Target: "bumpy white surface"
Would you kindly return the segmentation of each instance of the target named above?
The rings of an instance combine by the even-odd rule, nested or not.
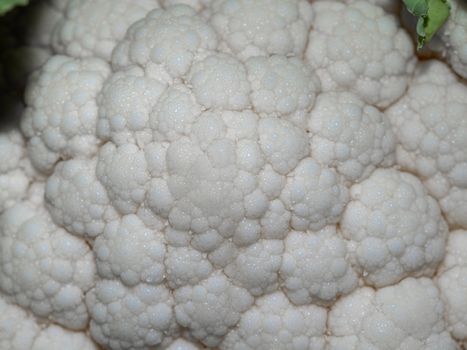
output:
[[[467,232],[463,230],[455,231],[450,234],[446,250],[446,257],[443,263],[442,272],[438,279],[438,285],[440,289],[442,298],[445,302],[446,308],[446,319],[453,337],[460,341],[465,345],[467,344],[467,302],[465,296],[467,292]]]
[[[84,294],[94,284],[95,264],[92,254],[88,246],[82,241],[66,232],[65,230],[54,225],[48,213],[42,206],[43,189],[35,185],[26,201],[20,202],[3,213],[0,217],[0,244],[2,251],[0,270],[0,287],[5,294],[7,299],[29,309],[38,316],[51,319],[62,325],[71,329],[82,329],[86,327],[88,319],[88,312],[84,304]]]
[[[337,235],[335,226],[328,226],[318,232],[290,232],[285,241],[285,251],[280,272],[283,283],[283,289],[291,301],[297,305],[306,305],[313,303],[330,304],[340,295],[347,294],[358,286],[358,276],[355,270],[350,266],[346,244],[342,238]]]
[[[346,92],[328,92],[320,95],[317,100],[315,106],[309,115],[308,126],[311,133],[311,150],[313,158],[325,165],[333,167],[349,181],[353,182],[360,181],[366,177],[377,167],[385,167],[394,164],[395,137],[390,124],[384,115],[372,106],[366,104],[354,94]]]
[[[210,10],[210,22],[219,34],[222,40],[221,49],[233,53],[240,58],[244,59],[254,56],[265,56],[272,54],[302,56],[308,40],[308,32],[311,26],[313,18],[313,12],[308,1],[302,0],[212,0]]]
[[[71,348],[117,350],[254,350],[347,350],[453,350],[467,344],[465,295],[467,254],[462,232],[448,234],[444,216],[453,230],[462,225],[466,213],[465,160],[465,87],[444,64],[421,63],[412,81],[415,58],[411,42],[393,14],[390,0],[311,1],[305,0],[44,0],[42,10],[50,24],[30,23],[39,32],[29,37],[29,47],[0,27],[0,41],[12,54],[0,53],[25,70],[0,68],[0,95],[9,98],[24,82],[31,69],[40,67],[27,84],[26,109],[21,121],[22,136],[16,125],[6,128],[0,122],[0,349],[41,350]],[[24,55],[42,52],[44,60],[55,51],[62,53],[43,62],[20,59]],[[444,143],[435,148],[431,142],[435,132]],[[5,117],[22,112],[21,102]]]
[[[150,10],[159,7],[158,0],[140,0],[136,1],[128,0],[69,0],[65,10],[63,18],[59,20],[54,29],[52,40],[52,46],[57,53],[64,54],[77,58],[93,56],[108,60],[115,46],[124,36],[129,26],[138,20],[143,18]]]
[[[257,300],[256,304],[242,316],[237,329],[231,331],[220,346],[220,350],[291,350],[308,349],[325,350],[325,339],[324,334],[326,326],[326,322],[327,310],[313,305],[296,307],[291,304],[282,292],[277,292],[265,296]]]
[[[381,7],[386,11],[392,13],[396,14],[400,11],[401,5],[400,1],[398,0],[367,0],[367,2]],[[354,2],[360,0],[336,0],[345,3],[349,3]],[[317,1],[328,1],[326,0],[314,0]]]
[[[244,312],[250,308],[254,300],[252,296],[244,289],[233,285],[223,274],[213,274],[208,279],[194,286],[186,286],[179,289],[175,292],[174,297],[176,305],[175,312],[177,320],[180,325],[189,329],[191,334],[208,346],[213,347],[219,344],[224,336],[235,326]]]
[[[97,238],[93,247],[97,262],[97,268],[100,276],[110,279],[116,278],[120,278],[125,285],[132,286],[142,283],[152,284],[156,285],[163,281],[165,270],[164,261],[166,248],[162,237],[146,227],[137,215],[128,215],[119,220],[107,224],[103,233]]]
[[[0,213],[13,205],[25,196],[31,180],[32,172],[30,168],[29,160],[26,155],[25,148],[25,142],[20,132],[15,129],[4,131],[0,131],[0,153],[1,157],[0,168]]]
[[[403,350],[407,349],[422,350],[433,350],[437,349],[458,350],[458,346],[446,330],[446,323],[443,318],[444,307],[437,289],[432,281],[425,278],[418,279],[408,278],[398,284],[375,291],[369,288],[362,288],[337,302],[329,314],[329,328],[333,335],[329,339],[329,350],[379,349],[392,349]]]
[[[431,195],[440,200],[441,207],[449,222],[454,226],[467,227],[467,168],[467,88],[463,82],[459,81],[446,65],[438,61],[428,61],[419,65],[416,72],[415,77],[406,95],[398,103],[388,110],[387,114],[393,125],[398,139],[397,154],[397,162],[404,168],[416,174],[423,180]]]
[[[291,227],[297,230],[308,230],[306,229],[318,230],[328,224],[332,224],[338,222],[346,204],[348,202],[349,196],[347,188],[343,185],[339,174],[332,169],[323,167],[310,157],[301,162],[288,178],[287,182],[281,197],[287,207],[291,210],[292,214]]]
[[[413,57],[413,45],[408,35],[399,25],[396,19],[381,8],[364,1],[356,1],[348,4],[332,1],[319,1],[313,4],[315,15],[314,29],[310,34],[306,57],[309,63],[316,71],[322,82],[322,86],[325,91],[333,91],[342,90],[354,92],[366,102],[381,107],[387,107],[404,94],[415,65],[415,61]]]
[[[173,303],[173,298],[169,290],[162,286],[153,286],[142,283],[130,289],[118,281],[104,280],[98,282],[86,297],[86,302],[90,311],[91,321],[90,328],[93,338],[99,343],[113,349],[147,349],[154,346],[164,346],[165,337],[175,334],[177,330],[174,320]]]
[[[34,75],[25,96],[27,108],[22,119],[22,130],[28,139],[28,147],[33,165],[41,171],[49,173],[60,158],[66,158],[92,155],[97,151],[98,143],[95,133],[95,129],[97,121],[97,95],[102,86],[104,79],[109,75],[109,67],[105,62],[95,58],[89,58],[81,60],[63,56],[54,56],[44,65],[39,74]]]
[[[359,184],[354,185],[351,190],[351,200],[344,213],[341,223],[342,232],[345,238],[349,240],[349,248],[356,261],[357,266],[362,270],[364,280],[368,283],[377,287],[391,285],[408,276],[432,275],[444,257],[445,251],[445,242],[448,231],[447,226],[442,216],[437,202],[427,194],[421,182],[411,174],[403,173],[393,169],[378,169],[366,180]]]
[[[320,80],[305,62],[295,57],[288,58],[283,56],[276,55],[267,57],[258,56],[250,58],[246,61],[246,65],[248,72],[248,78],[251,84],[251,101],[254,109],[257,113],[269,115],[274,114],[285,116],[298,123],[302,126],[303,119],[306,119],[306,115],[313,106],[317,94],[321,88]]]
[[[110,205],[107,193],[101,183],[97,180],[96,173],[96,159],[88,160],[73,159],[59,163],[56,167],[52,175],[48,178],[45,189],[45,203],[55,223],[60,226],[65,227],[69,232],[79,236],[90,237],[95,237],[103,232],[106,223],[117,216],[116,212]]]
[[[163,10],[155,10],[150,12],[145,19],[134,24],[127,33],[125,38],[116,48],[112,56],[113,65],[117,67],[127,66],[133,64],[140,64],[149,71],[154,71],[160,80],[161,71],[168,72],[172,77],[177,77],[186,73],[195,59],[207,51],[217,47],[217,37],[212,27],[205,23],[204,19],[196,14],[195,10],[187,6],[173,6]]]
[[[455,72],[467,80],[467,7],[465,3],[460,0],[449,0],[451,7],[451,14],[444,26],[442,27],[437,35],[441,40],[444,45],[444,54]]]
[[[25,312],[21,307],[7,303],[2,296],[0,299],[0,348],[12,350],[60,350],[65,348],[72,350],[98,350],[97,346],[93,343],[85,333],[69,331],[56,325],[51,325],[44,327],[33,317]]]

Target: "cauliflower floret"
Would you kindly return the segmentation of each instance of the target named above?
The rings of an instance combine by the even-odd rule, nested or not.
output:
[[[245,248],[238,252],[234,261],[225,267],[224,272],[231,280],[235,284],[247,289],[253,296],[258,296],[263,295],[278,289],[278,273],[281,266],[282,256],[284,249],[284,245],[282,241],[278,240],[260,240],[260,241]]]
[[[53,173],[47,180],[45,190],[45,204],[55,223],[69,232],[82,237],[93,238],[102,233],[107,222],[117,217],[117,213],[111,205],[105,189],[97,179],[96,172],[96,159],[73,159],[59,163],[55,168]]]
[[[310,36],[306,56],[309,63],[321,79],[323,90],[328,91],[346,90],[355,93],[367,103],[381,107],[386,107],[390,105],[404,94],[416,62],[412,41],[406,32],[402,29],[393,16],[386,13],[379,7],[371,4],[366,1],[355,1],[348,4],[332,1],[320,1],[313,4],[313,8],[315,12],[315,20]]]
[[[410,278],[404,280],[398,284],[380,289],[376,291],[367,287],[359,289],[338,301],[330,312],[328,322],[329,329],[332,335],[329,339],[329,350],[336,350],[375,349],[396,350],[460,350],[457,345],[446,330],[446,324],[443,317],[444,307],[437,289],[433,282],[426,278],[416,279]]]
[[[381,7],[386,11],[390,13],[396,14],[400,12],[401,2],[398,0],[367,0],[367,2]],[[339,1],[345,3],[349,3],[354,2],[360,0],[336,0],[334,1]],[[316,1],[330,1],[328,0],[313,0]]]
[[[241,110],[246,108],[250,104],[249,97],[251,88],[247,78],[246,70],[243,64],[234,57],[226,54],[215,54],[209,56],[204,59],[194,63],[188,75],[188,81],[192,86],[193,91],[199,103],[208,109],[219,108],[234,110]]]
[[[121,145],[127,143],[132,143],[145,144],[151,141],[153,136],[150,128],[153,124],[158,114],[153,110],[158,103],[159,99],[166,89],[166,83],[157,80],[145,77],[144,72],[141,68],[134,66],[123,71],[117,72],[110,77],[105,83],[99,97],[99,117],[97,125],[97,133],[100,138],[105,141],[110,140],[117,145]],[[171,113],[169,116],[180,114]],[[183,101],[178,104],[182,105]]]
[[[161,234],[148,229],[136,215],[126,215],[122,219],[107,224],[103,234],[98,237],[95,242],[93,248],[95,254],[98,273],[101,277],[111,279],[116,278],[120,278],[123,283],[128,286],[134,286],[140,283],[153,284],[160,284],[164,278],[165,272],[164,260],[166,252],[166,248]]]
[[[319,79],[304,61],[296,57],[290,57],[273,55],[269,57],[252,57],[246,61],[246,65],[248,72],[248,77],[252,89],[250,98],[254,109],[257,113],[268,115],[274,114],[289,118],[300,126],[304,125],[303,121],[314,103],[316,96],[320,91],[321,87]]]
[[[144,201],[150,176],[147,168],[147,162],[143,151],[136,145],[128,143],[118,147],[111,143],[106,143],[100,150],[98,157],[96,173],[99,180],[106,190],[112,204],[122,214],[127,214],[136,213],[140,204]]]
[[[328,226],[318,232],[290,232],[285,241],[285,251],[279,277],[283,280],[283,288],[286,294],[295,305],[306,305],[312,303],[330,304],[341,295],[349,293],[357,287],[358,279],[356,271],[351,267],[345,241],[337,234],[335,226]]]
[[[306,158],[289,174],[286,184],[280,198],[281,198],[287,209],[291,211],[292,215],[290,223],[293,229],[300,230],[318,230],[329,224],[338,223],[345,206],[349,199],[348,189],[344,186],[338,173],[331,169],[322,166],[311,158]]]
[[[216,346],[221,342],[223,337],[238,323],[242,314],[252,306],[254,299],[245,289],[235,286],[221,273],[214,273],[207,279],[196,285],[183,287],[174,291],[175,305],[175,310],[177,322],[182,326],[187,328],[192,336],[201,341],[206,345],[212,347]]]
[[[206,255],[190,247],[178,247],[170,246],[169,245],[165,262],[167,275],[166,276],[168,284],[170,287],[175,289],[187,285],[195,285],[210,276],[213,272],[213,267]]]
[[[196,345],[183,339],[180,338],[176,340],[166,348],[168,349],[166,350],[200,350],[200,348]],[[177,1],[179,0],[174,0]]]
[[[102,280],[97,282],[96,287],[86,295],[86,301],[91,317],[90,330],[93,337],[99,344],[115,350],[129,349],[136,350],[147,350],[158,346],[162,348],[171,341],[171,337],[177,335],[178,329],[175,323],[173,308],[173,298],[169,290],[163,286],[153,286],[142,283],[132,288],[127,287],[117,281],[111,280]]]
[[[134,64],[145,67],[150,76],[151,72],[156,76],[166,73],[175,78],[186,74],[195,60],[217,47],[217,36],[213,29],[209,26],[203,18],[196,14],[195,10],[188,6],[180,5],[166,8],[166,10],[158,9],[152,11],[142,20],[131,26],[126,35],[125,40],[121,41],[114,51],[112,57],[113,67],[118,68]]]
[[[52,38],[52,46],[57,53],[79,58],[84,57],[99,57],[108,61],[114,48],[119,41],[123,39],[128,27],[138,20],[142,19],[152,9],[159,7],[157,0],[140,0],[136,1],[128,0],[69,0],[63,17],[55,26]]]
[[[50,173],[57,161],[61,158],[69,158],[79,156],[91,156],[97,152],[99,142],[96,136],[97,112],[97,95],[110,71],[108,65],[103,61],[93,58],[79,60],[63,56],[54,56],[37,72],[33,76],[28,86],[25,97],[27,106],[22,118],[22,129],[28,140],[28,149],[33,165],[39,170],[45,173]]]
[[[445,24],[441,27],[436,36],[440,39],[444,46],[443,55],[446,57],[454,71],[462,77],[467,79],[467,9],[464,2],[461,0],[448,0],[451,7],[450,15]]]
[[[446,318],[450,331],[454,338],[467,345],[467,301],[465,297],[467,294],[467,231],[460,230],[450,233],[446,249],[446,257],[441,268],[442,273],[438,276],[438,284],[441,294],[446,306]]]
[[[467,88],[452,72],[446,65],[438,61],[421,62],[418,67],[413,81],[406,95],[386,112],[390,119],[398,139],[397,150],[397,161],[403,169],[413,172],[422,179],[430,194],[440,201],[441,207],[450,225],[467,228],[467,158]]]
[[[66,348],[68,350],[97,350],[97,347],[86,334],[67,330],[56,325],[50,325],[46,327],[41,326],[34,318],[26,313],[21,307],[7,303],[0,296],[0,348],[11,350],[62,350]]]
[[[36,315],[40,317],[48,318],[71,329],[84,329],[88,321],[88,314],[84,301],[84,293],[93,286],[95,275],[95,265],[92,253],[84,241],[72,236],[63,229],[54,225],[46,210],[42,207],[41,198],[43,194],[42,186],[35,186],[34,191],[30,194],[31,198],[17,204],[3,213],[0,217],[0,245],[1,249],[0,276],[0,289],[5,293],[7,300],[11,300],[23,307],[29,309]]]
[[[266,158],[274,170],[283,175],[285,175],[298,166],[298,163],[309,154],[309,141],[305,131],[295,126],[291,122],[278,118],[266,117],[260,119],[258,127],[260,147]]]
[[[253,56],[267,56],[271,54],[302,56],[307,42],[308,32],[313,20],[313,14],[310,4],[305,0],[213,0],[209,10],[211,15],[210,22],[222,38],[221,49],[227,52],[231,52],[241,59],[246,59]]]
[[[231,331],[220,346],[220,350],[297,350],[302,349],[325,350],[325,336],[327,313],[325,309],[312,305],[297,307],[291,304],[282,292],[277,292],[258,299],[253,307],[243,314],[237,328]]]
[[[0,213],[12,206],[26,195],[31,179],[32,174],[29,165],[29,160],[26,155],[25,142],[20,132],[16,129],[12,129],[7,131],[0,131]]]
[[[386,167],[393,164],[396,144],[395,136],[392,130],[391,125],[384,115],[375,108],[366,104],[355,95],[347,92],[328,92],[320,95],[309,117],[308,124],[311,140],[311,153],[314,159],[324,165],[333,167],[349,182],[358,182],[364,179],[377,167]]]
[[[351,189],[351,201],[347,206],[341,221],[341,227],[344,237],[349,240],[349,249],[363,275],[363,279],[369,284],[378,287],[386,286],[395,283],[407,276],[431,276],[444,257],[445,251],[445,242],[448,232],[447,225],[442,216],[437,202],[427,194],[421,182],[411,174],[403,173],[393,169],[378,169],[367,179],[360,184],[354,185]]]

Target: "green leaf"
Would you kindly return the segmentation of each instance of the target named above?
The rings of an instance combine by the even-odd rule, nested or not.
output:
[[[27,5],[29,0],[0,0],[0,15],[2,15],[9,11],[20,4],[22,6]]]
[[[418,38],[418,49],[422,48],[425,42],[429,42],[435,33],[439,30],[449,17],[450,13],[450,6],[447,0],[402,0],[406,6],[408,11],[418,18],[417,27],[416,27]]]
[[[419,17],[420,16],[424,16],[427,14],[428,10],[428,5],[427,0],[405,0],[403,1],[406,6],[408,11],[415,16]]]

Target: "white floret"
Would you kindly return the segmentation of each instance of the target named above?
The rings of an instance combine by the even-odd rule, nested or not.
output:
[[[37,320],[26,312],[21,307],[6,303],[1,296],[0,301],[0,348],[7,350],[62,350],[66,348],[68,350],[97,350],[97,347],[87,335],[83,333],[70,331],[56,325],[43,326]]]
[[[350,264],[346,243],[338,234],[335,226],[328,226],[318,232],[290,232],[285,241],[285,251],[280,272],[280,276],[283,281],[283,289],[290,300],[297,305],[307,305],[311,303],[329,304],[341,295],[348,294],[358,286],[358,275]]]
[[[225,51],[233,53],[243,60],[253,56],[266,56],[274,54],[302,56],[307,42],[308,32],[313,21],[313,12],[309,3],[305,0],[213,0],[209,10],[211,15],[210,22],[222,39],[221,48]]]
[[[278,118],[270,117],[260,118],[258,128],[259,138],[259,142],[261,149],[272,168],[280,174],[285,175],[297,167],[298,163],[309,154],[309,140],[305,131],[289,121]]]
[[[332,1],[320,1],[313,4],[313,8],[315,12],[315,22],[309,37],[309,43],[305,57],[321,79],[323,91],[347,91],[355,93],[367,103],[380,107],[387,107],[404,94],[415,65],[415,59],[413,45],[409,35],[400,26],[395,17],[386,13],[383,9],[366,1],[355,1],[348,4]]]
[[[441,271],[445,271],[457,266],[467,267],[467,233],[464,229],[450,232],[447,243],[446,248],[446,255],[440,268]]]
[[[30,183],[32,174],[28,170],[29,161],[26,155],[26,148],[24,140],[20,132],[16,129],[10,129],[12,130],[0,131],[0,213],[13,205],[25,196]]]
[[[128,215],[119,220],[108,223],[105,227],[103,234],[96,239],[93,248],[96,260],[97,270],[101,277],[110,279],[119,278],[126,286],[134,286],[141,283],[152,284],[156,285],[163,281],[165,273],[165,266],[164,261],[166,250],[162,235],[147,228],[139,218],[135,215]]]
[[[52,320],[71,329],[82,329],[86,327],[88,319],[88,314],[84,301],[84,295],[94,284],[95,266],[92,253],[86,243],[71,235],[64,230],[55,226],[38,197],[44,195],[40,188],[37,193],[31,194],[33,198],[18,204],[4,212],[0,219],[0,246],[2,252],[0,270],[0,289],[4,292],[8,299],[27,309],[31,310],[35,315]]]
[[[159,97],[162,95],[166,87],[165,82],[159,81],[145,76],[144,72],[141,68],[134,66],[122,71],[114,73],[105,83],[99,97],[99,119],[97,125],[97,135],[104,140],[112,140],[115,144],[120,145],[126,143],[133,143],[144,144],[152,141],[152,132],[149,124],[150,116],[158,102]]]
[[[406,95],[386,112],[390,119],[398,139],[397,152],[397,161],[402,167],[416,174],[423,180],[431,195],[439,200],[443,211],[451,225],[467,228],[467,158],[467,88],[463,82],[459,80],[445,64],[434,60],[421,63],[418,67],[413,81]]]
[[[173,308],[173,298],[170,290],[162,286],[154,286],[141,283],[132,288],[128,288],[118,281],[106,280],[97,281],[96,287],[86,295],[86,302],[89,309],[91,318],[90,329],[92,337],[101,345],[114,350],[130,349],[135,350],[148,350],[158,346],[163,348],[171,341],[171,337],[177,333],[177,327],[175,323]]]
[[[108,61],[116,44],[123,39],[128,28],[135,22],[145,17],[146,14],[153,9],[159,7],[158,0],[140,0],[136,1],[128,0],[69,0],[63,18],[56,24],[52,37],[52,46],[57,53],[79,58],[86,57],[98,57]]]
[[[366,104],[354,94],[346,92],[328,92],[320,95],[317,99],[315,106],[309,116],[308,127],[310,132],[312,157],[323,165],[334,167],[347,181],[358,182],[365,178],[377,167],[389,166],[394,163],[396,143],[395,136],[392,130],[391,125],[384,115],[375,108]]]
[[[209,253],[219,248],[225,238],[231,238],[236,245],[248,245],[257,241],[261,234],[261,219],[268,210],[269,200],[265,193],[260,189],[258,176],[265,164],[265,158],[258,144],[258,117],[250,111],[238,112],[206,111],[197,118],[191,129],[190,137],[183,137],[169,144],[165,157],[167,168],[165,175],[150,182],[147,197],[147,205],[155,213],[167,219],[174,230],[194,233],[190,243],[195,249]],[[280,154],[278,149],[277,161],[285,162],[279,159]]]
[[[118,147],[111,143],[106,143],[100,150],[97,163],[97,177],[106,190],[112,204],[120,213],[125,214],[135,213],[145,198],[148,183],[150,178],[144,153],[139,147],[131,143],[124,144]]]
[[[175,289],[187,285],[194,285],[209,277],[213,273],[213,269],[212,265],[206,256],[206,255],[190,247],[170,247],[169,245],[165,261],[164,261],[167,273],[166,278],[169,286]]]
[[[454,71],[462,77],[467,79],[467,9],[462,0],[448,0],[451,7],[450,15],[446,22],[437,34],[441,41],[444,45],[444,49],[443,53],[449,62]]]
[[[214,347],[221,343],[223,338],[239,321],[243,313],[250,308],[254,300],[252,296],[244,289],[233,285],[222,273],[214,273],[207,279],[196,285],[183,287],[175,291],[174,295],[175,301],[175,310],[177,322],[182,326],[187,328],[191,335],[209,347]]]
[[[291,211],[292,215],[290,225],[294,229],[303,231],[309,229],[314,230],[318,230],[329,224],[333,224],[338,222],[349,198],[348,190],[342,183],[340,176],[332,169],[324,167],[311,158],[306,158],[289,174],[286,184],[280,198],[284,203],[287,209]]]
[[[421,182],[415,176],[392,169],[378,169],[367,179],[351,188],[351,201],[347,206],[341,222],[341,227],[344,237],[349,240],[349,249],[366,282],[377,287],[386,286],[395,283],[408,276],[432,276],[445,255],[445,242],[448,232],[446,223],[441,215],[440,209],[437,202],[431,197],[427,193]]]
[[[27,106],[22,119],[22,129],[28,140],[28,149],[33,165],[42,172],[49,173],[58,159],[94,155],[97,151],[99,142],[96,136],[97,111],[97,95],[110,71],[108,65],[103,61],[91,58],[81,60],[62,56],[53,56],[39,71],[34,74],[29,83],[25,98]]]
[[[231,331],[220,346],[220,350],[302,350],[306,349],[325,350],[325,338],[327,311],[323,308],[312,305],[297,307],[290,303],[282,292],[277,292],[258,299],[253,307],[248,310],[242,317],[237,328]]]
[[[167,347],[167,350],[200,350],[199,346],[193,343],[187,341],[183,339],[180,338],[176,340]]]
[[[224,272],[230,279],[233,283],[245,288],[254,296],[260,296],[271,292],[277,290],[278,286],[278,276],[282,261],[282,255],[284,251],[284,243],[280,240],[261,240],[256,243],[249,246],[240,251],[233,262],[224,268]]]
[[[56,166],[53,173],[47,180],[45,190],[45,203],[55,223],[69,232],[82,237],[94,238],[103,232],[105,223],[117,217],[117,214],[111,205],[105,189],[102,184],[98,181],[96,173],[96,165],[97,161],[94,157],[93,159],[74,159],[62,162]]]
[[[202,107],[197,101],[192,91],[182,84],[174,84],[163,93],[151,114],[149,122],[154,135],[154,139],[160,141],[174,141],[178,139],[182,136],[189,136],[193,124],[196,119],[201,113]]]
[[[369,288],[362,288],[336,302],[329,315],[328,325],[331,336],[329,338],[329,350],[379,349],[384,350],[459,350],[458,346],[446,330],[446,323],[444,319],[444,306],[440,298],[439,292],[432,281],[425,278],[417,279],[409,278],[393,286],[383,288],[376,291]]]
[[[443,300],[446,306],[446,320],[449,326],[449,329],[453,337],[465,345],[467,345],[467,301],[465,297],[467,294],[467,231],[459,230],[450,233],[446,249],[446,255],[441,268],[442,273],[439,276],[437,280]]]
[[[367,2],[378,6],[383,8],[386,11],[390,13],[397,14],[398,14],[400,10],[401,4],[399,0],[367,0]],[[354,2],[360,0],[336,0],[345,3],[349,3]],[[329,1],[327,0],[313,0],[316,1]]]
[[[173,77],[179,77],[187,73],[194,61],[217,47],[217,34],[195,10],[188,6],[180,5],[171,7],[165,10],[159,9],[151,11],[144,19],[137,22],[129,29],[124,40],[119,43],[112,55],[112,64],[116,68],[135,64],[145,68],[146,72],[151,75],[151,71],[157,76],[168,73]]]
[[[194,63],[188,75],[188,81],[191,85],[198,102],[207,109],[216,108],[235,110],[242,110],[249,106],[250,101],[249,98],[251,88],[248,80],[245,66],[233,56],[225,54],[215,54],[209,56],[202,60]]]
[[[270,57],[252,57],[246,61],[246,65],[248,72],[248,77],[251,84],[251,101],[254,109],[257,113],[272,114],[284,116],[298,122],[302,120],[313,105],[317,94],[321,91],[319,79],[305,62],[296,57],[290,57],[274,55]]]

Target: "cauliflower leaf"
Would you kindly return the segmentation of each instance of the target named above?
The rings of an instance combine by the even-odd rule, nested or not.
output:
[[[9,11],[15,7],[18,6],[22,6],[27,5],[29,0],[0,0],[0,15],[2,15]]]
[[[416,27],[418,38],[418,49],[421,49],[425,43],[430,41],[434,34],[441,28],[448,18],[450,14],[450,5],[447,0],[403,0],[409,12],[418,18],[417,27]]]

